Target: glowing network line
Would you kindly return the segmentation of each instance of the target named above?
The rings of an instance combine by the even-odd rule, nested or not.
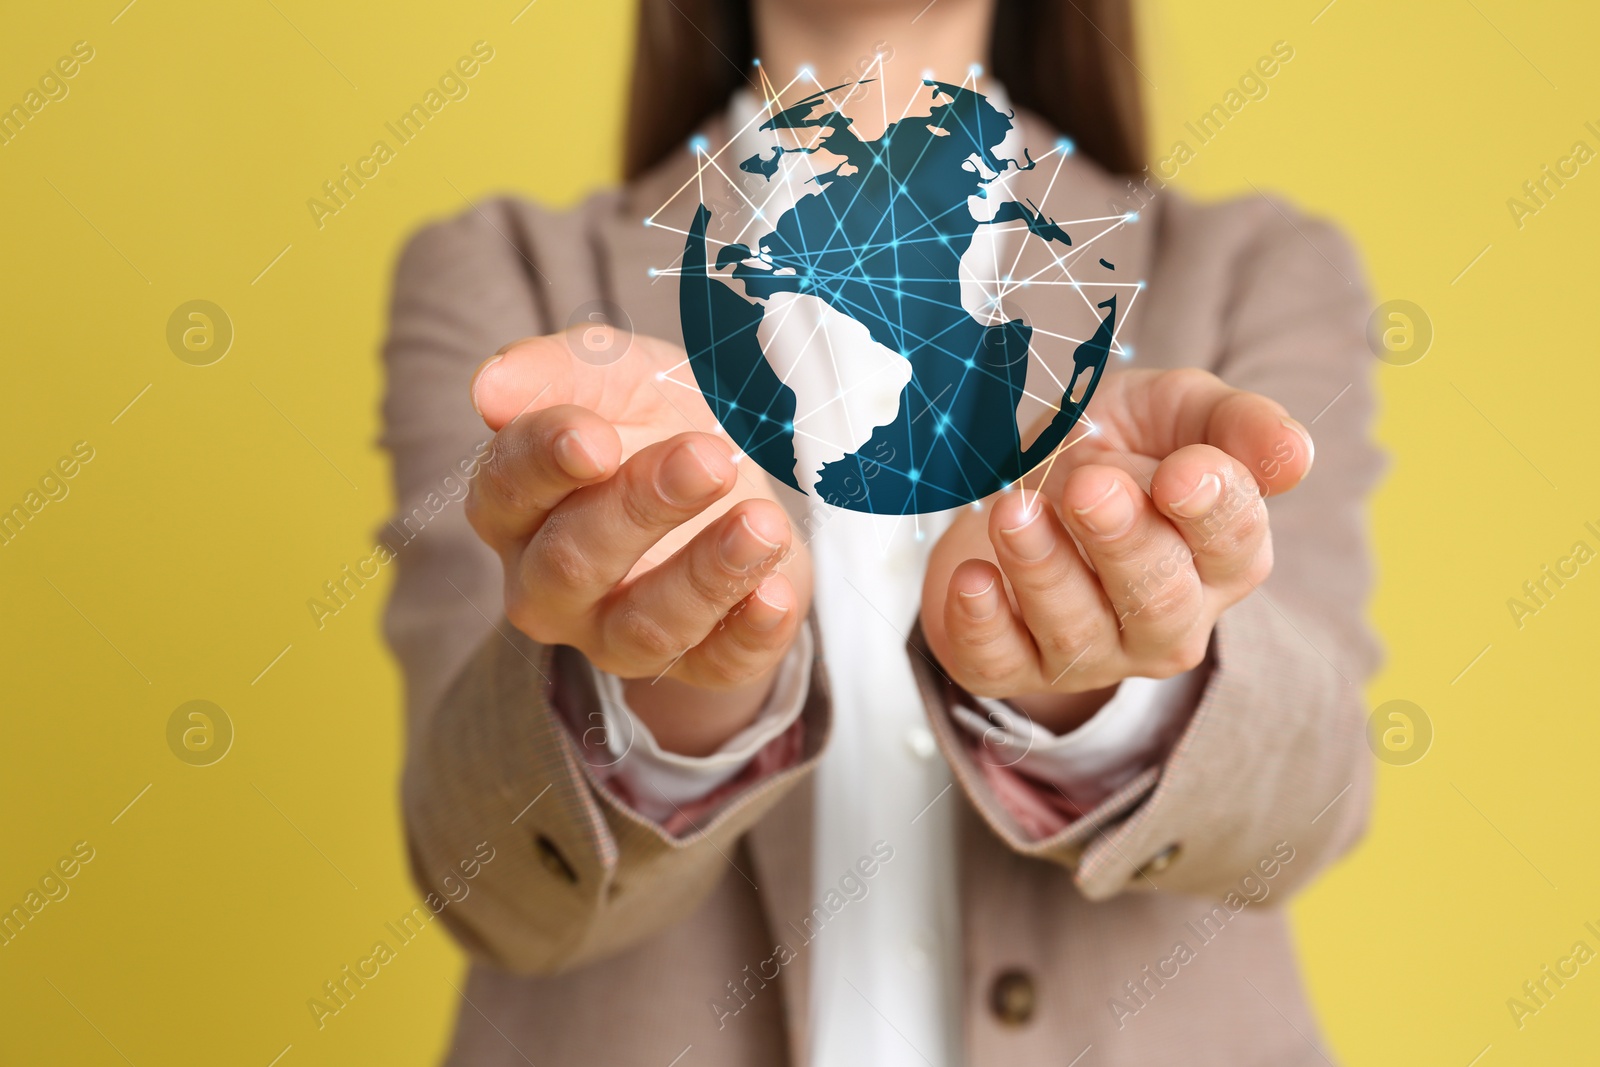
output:
[[[780,130],[797,141],[796,147],[776,146],[761,194],[752,198],[719,162],[753,127],[778,115],[778,101],[798,82],[809,79],[819,90],[807,100],[826,101],[837,114],[842,105],[832,94],[845,86],[825,86],[806,68],[781,88],[775,88],[765,68],[756,63],[764,105],[715,151],[702,137],[690,142],[696,161],[695,173],[644,220],[644,224],[689,238],[702,237],[706,262],[693,273],[725,283],[723,251],[732,248],[746,253],[741,262],[752,269],[767,271],[770,279],[797,278],[799,295],[817,294],[850,317],[871,316],[894,332],[902,356],[914,350],[956,360],[963,366],[955,383],[958,397],[970,374],[1003,380],[969,353],[952,349],[940,340],[960,323],[950,324],[928,337],[907,318],[908,304],[927,303],[942,311],[953,310],[949,303],[906,289],[920,285],[945,285],[951,281],[921,249],[950,242],[950,237],[939,229],[940,222],[966,204],[953,204],[932,218],[907,193],[907,180],[889,181],[887,205],[879,205],[866,195],[867,183],[856,183],[852,195],[841,207],[825,196],[816,201],[831,213],[835,226],[820,246],[789,247],[786,241],[780,268],[758,240],[752,248],[743,238],[760,224],[776,235],[777,228],[768,211],[778,201],[786,204],[779,218],[809,197],[818,196],[845,172],[839,167],[800,178],[799,168],[779,167],[785,154],[810,156],[827,150],[829,137],[838,128],[822,123],[800,129],[785,125]],[[988,243],[993,268],[982,277],[962,272],[959,281],[976,286],[982,298],[982,321],[992,325],[1009,321],[1003,310],[1006,300],[1020,290],[1037,286],[1073,290],[1097,319],[1097,306],[1085,290],[1128,290],[1126,303],[1112,317],[1108,349],[1127,359],[1131,353],[1117,336],[1145,283],[1082,281],[1073,276],[1073,264],[1099,240],[1138,220],[1136,214],[1090,216],[1066,220],[1045,219],[1039,207],[1023,219],[999,219],[999,207],[993,220],[972,219],[977,228],[967,242],[974,249],[979,231]],[[692,186],[705,205],[707,179],[713,175],[729,186],[749,211],[732,241],[671,226],[661,216]],[[1022,160],[992,156],[1000,169],[990,168],[982,155],[974,158],[981,187],[1011,194],[1010,182],[1055,156],[1055,165],[1040,201],[1047,204],[1066,158],[1073,151],[1070,142],[1062,141],[1036,159],[1023,149]],[[804,412],[798,410],[774,429],[798,438],[820,441],[849,454],[850,447],[822,439],[803,425],[828,408],[841,403],[848,433],[855,435],[850,406],[843,403],[850,394],[869,385],[872,374]],[[947,435],[969,446],[968,453],[980,459],[990,479],[1002,477],[949,418],[949,408],[936,408],[951,386],[930,399],[913,374],[906,396],[916,394],[923,406],[916,419],[935,413],[935,437]],[[860,86],[877,80],[885,133],[907,119],[927,87],[912,94],[894,122],[890,122],[886,88],[881,79],[869,76],[883,71],[882,55],[875,56],[871,69],[843,97],[846,104]],[[1055,414],[1068,402],[1079,405],[1046,359],[1028,345],[1025,358],[1043,368],[1063,394],[1058,402],[1023,388],[1020,393]],[[878,219],[865,239],[845,240],[845,223],[863,199]],[[747,410],[763,423],[770,421],[766,412],[742,408],[740,403],[757,368],[752,366],[733,394],[707,397],[730,412]],[[803,351],[821,333],[836,381],[842,381],[832,337],[819,317],[803,340]],[[1059,456],[1094,432],[1093,424],[1083,417],[1084,434],[1068,434],[1047,456],[1046,474]],[[1039,246],[1046,250],[1050,263],[1018,276],[1025,254]],[[684,278],[689,270],[681,253],[672,265],[648,271],[653,281],[665,276]],[[1046,227],[1062,235],[1070,250],[1058,253],[1048,233],[1037,245],[1024,238]],[[681,382],[672,375],[693,361],[693,355],[657,376],[662,380],[702,392],[699,382]],[[901,465],[879,464],[916,484],[919,478],[916,456]],[[1081,346],[1090,342],[1029,323],[1031,333]],[[1093,236],[1075,242],[1065,237],[1065,228],[1106,223]],[[1008,270],[1001,270],[1002,246],[1013,235],[1019,236]],[[912,173],[938,138],[939,131],[928,127],[931,134],[911,167]],[[982,141],[956,114],[954,123],[974,144]],[[797,305],[790,302],[774,328],[782,332]],[[933,273],[916,273],[912,257],[920,257]],[[976,86],[977,68],[971,69],[961,86]],[[886,275],[879,261],[885,255],[892,263],[893,276]],[[779,380],[786,386],[799,364],[797,360]],[[929,485],[926,492],[955,496],[943,487]],[[976,489],[961,471],[967,493]],[[998,201],[1001,206],[1024,203],[1014,199]],[[796,178],[813,189],[795,189]],[[846,253],[843,266],[828,266]],[[971,495],[946,506],[970,502]],[[995,143],[988,154],[1004,147]],[[846,288],[861,295],[848,297]]]

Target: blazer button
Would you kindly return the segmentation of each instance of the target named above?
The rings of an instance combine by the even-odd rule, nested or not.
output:
[[[1027,1023],[1033,1016],[1036,1006],[1036,993],[1034,980],[1029,972],[1018,969],[1010,969],[999,974],[994,980],[990,993],[990,1008],[997,1020],[1006,1026],[1019,1027]]]
[[[1181,853],[1181,845],[1174,843],[1169,845],[1153,857],[1136,872],[1136,877],[1146,877],[1163,872],[1175,862]]]
[[[578,884],[578,875],[553,842],[547,836],[539,835],[535,842],[540,864],[552,875],[571,884]]]

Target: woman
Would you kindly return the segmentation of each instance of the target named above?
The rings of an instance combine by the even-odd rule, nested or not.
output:
[[[916,524],[815,505],[740,463],[699,393],[682,387],[676,280],[648,269],[675,263],[694,203],[673,197],[697,174],[689,136],[726,144],[761,100],[761,71],[868,71],[887,99],[911,99],[925,70],[955,82],[981,63],[983,90],[1009,100],[1029,145],[1074,139],[1050,205],[1056,219],[1107,217],[1143,163],[1142,127],[1126,2],[642,0],[625,186],[564,213],[498,200],[420,233],[397,268],[385,411],[401,516],[426,525],[404,548],[387,630],[407,673],[410,726],[404,800],[415,870],[432,906],[474,956],[450,1063],[961,1064],[1323,1063],[1280,904],[1359,836],[1368,797],[1361,688],[1378,655],[1360,615],[1369,582],[1361,508],[1380,466],[1370,442],[1364,297],[1350,250],[1331,230],[1260,198],[1204,208],[1164,192],[1119,234],[1117,272],[1149,283],[1120,337],[1135,366],[1107,374],[1088,411],[1094,427],[1013,492]],[[476,477],[465,509],[433,508],[438,480],[461,469]],[[495,848],[462,895],[455,872],[483,841]],[[631,337],[593,323],[597,308],[632,321]]]

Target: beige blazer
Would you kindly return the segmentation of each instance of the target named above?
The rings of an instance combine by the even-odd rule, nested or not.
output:
[[[748,789],[690,835],[675,839],[616,800],[591,771],[600,738],[584,725],[594,701],[572,650],[538,646],[504,621],[499,559],[473,536],[454,491],[490,436],[468,402],[474,367],[508,340],[563,329],[584,303],[601,297],[624,309],[637,331],[680,342],[676,282],[646,274],[680,255],[680,235],[640,224],[693,174],[686,152],[634,185],[556,212],[514,198],[486,202],[416,234],[399,260],[387,346],[384,444],[393,456],[398,515],[383,533],[399,560],[385,631],[406,674],[409,729],[402,797],[415,876],[473,959],[448,1063],[550,1067],[807,1064],[809,955],[795,931],[812,912],[811,773],[829,738],[825,645],[850,636],[822,633],[802,763]],[[918,649],[907,649],[959,796],[965,1058],[973,1066],[1326,1064],[1328,1053],[1308,1008],[1282,903],[1351,845],[1363,829],[1371,789],[1362,688],[1379,656],[1362,614],[1371,579],[1363,506],[1383,464],[1369,437],[1372,358],[1363,336],[1369,306],[1356,257],[1333,229],[1259,197],[1206,207],[1163,193],[1119,234],[1118,271],[1150,282],[1123,334],[1143,367],[1200,367],[1280,401],[1316,435],[1316,467],[1303,487],[1269,503],[1278,562],[1268,583],[1224,615],[1213,636],[1213,670],[1198,708],[1170,757],[1052,839],[1029,841],[990,790],[946,714],[947,684]],[[1056,218],[1104,216],[1136,204],[1126,184],[1073,156],[1056,182]],[[457,873],[485,841],[495,851],[468,882]],[[1023,115],[1029,144],[1054,144],[1056,134]],[[552,710],[559,685],[574,725]]]

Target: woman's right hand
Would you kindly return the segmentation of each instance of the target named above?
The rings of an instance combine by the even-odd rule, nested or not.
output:
[[[686,373],[683,349],[643,336],[609,338],[625,355],[602,367],[578,357],[580,338],[571,333],[519,340],[479,367],[472,382],[473,405],[496,435],[491,455],[474,478],[466,512],[477,534],[501,556],[505,575],[505,611],[510,622],[539,643],[573,645],[600,669],[626,679],[627,701],[666,749],[693,756],[712,752],[754,718],[810,607],[810,555],[794,543],[788,519],[764,471],[739,461],[700,393],[667,376]]]

